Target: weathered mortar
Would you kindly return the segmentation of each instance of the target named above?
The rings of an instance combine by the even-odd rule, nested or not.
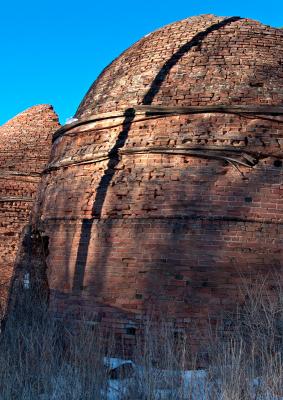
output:
[[[21,113],[7,123],[0,127],[0,241],[0,307],[1,315],[5,311],[8,295],[14,271],[16,257],[21,244],[21,233],[25,225],[28,224],[32,207],[36,194],[37,188],[41,178],[41,173],[48,161],[50,156],[52,135],[55,130],[59,128],[58,117],[54,112],[52,107],[48,105],[37,105]]]
[[[156,306],[176,321],[176,329],[192,326],[193,321],[204,323],[208,316],[216,320],[223,310],[232,309],[238,299],[238,287],[243,275],[254,278],[270,271],[282,272],[283,217],[283,181],[282,176],[283,141],[282,114],[283,94],[283,32],[251,20],[235,18],[225,19],[209,15],[186,19],[163,28],[140,40],[105,69],[86,95],[77,112],[78,122],[55,133],[51,159],[43,178],[33,223],[49,237],[48,276],[51,294],[50,307],[59,316],[66,315],[76,320],[86,316],[110,325],[129,340],[134,327],[138,327],[145,312]],[[222,110],[160,110],[140,109],[139,105],[170,107],[215,106],[226,105]],[[248,107],[236,109],[236,105]]]

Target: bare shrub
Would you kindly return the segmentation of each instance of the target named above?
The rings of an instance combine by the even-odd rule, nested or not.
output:
[[[173,324],[159,317],[152,315],[148,315],[144,327],[144,335],[138,339],[133,358],[135,362],[139,367],[134,378],[129,386],[128,395],[129,399],[137,398],[142,400],[161,399],[168,399],[177,400],[189,399],[189,389],[184,378],[184,372],[189,363],[192,369],[195,367],[195,358],[190,349],[189,337],[183,332],[175,330]]]
[[[283,396],[283,350],[282,345],[283,293],[279,284],[271,288],[268,279],[263,279],[256,282],[244,281],[240,288],[241,296],[245,301],[237,307],[236,312],[225,316],[206,341],[207,365],[206,371],[196,369],[200,366],[201,356],[195,353],[192,346],[192,341],[188,332],[177,330],[172,322],[157,318],[155,314],[147,317],[143,336],[137,336],[133,357],[120,372],[114,371],[111,361],[116,349],[115,338],[98,324],[83,320],[71,327],[67,321],[59,321],[52,318],[38,296],[28,290],[23,292],[5,325],[0,342],[0,398],[12,400],[65,400],[227,400],[275,400]]]
[[[74,329],[70,330],[62,321],[58,321],[51,317],[45,308],[38,304],[28,293],[23,295],[21,306],[16,308],[7,321],[0,343],[0,399],[44,399],[71,399],[104,399],[103,392],[107,383],[107,371],[104,367],[103,359],[111,349],[111,340],[108,338],[106,347],[104,332],[97,326],[88,324],[83,321]]]
[[[225,316],[217,332],[212,338],[210,346],[210,361],[208,369],[208,377],[211,387],[210,396],[215,399],[232,400],[244,399],[251,400],[274,400],[276,395],[283,395],[283,363],[282,354],[283,298],[283,292],[278,280],[274,276],[272,280],[279,283],[270,287],[268,277],[254,280],[243,280],[240,290],[244,303],[238,307],[236,313]],[[229,329],[227,329],[227,320],[228,322]]]

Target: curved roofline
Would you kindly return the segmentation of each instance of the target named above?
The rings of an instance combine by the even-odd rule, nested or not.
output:
[[[99,82],[99,80],[105,71],[110,68],[113,63],[118,59],[126,52],[138,43],[144,40],[150,40],[150,35],[160,31],[176,24],[181,24],[186,21],[197,19],[201,19],[205,17],[216,18],[223,19],[216,23],[212,24],[211,26],[204,30],[199,32],[187,43],[180,48],[177,55],[180,58],[187,51],[187,47],[191,47],[195,44],[191,43],[197,41],[199,37],[201,38],[216,29],[220,26],[228,24],[235,21],[241,20],[256,23],[262,26],[277,30],[282,34],[282,29],[261,23],[260,21],[249,18],[241,17],[240,16],[224,17],[218,16],[214,14],[200,14],[202,15],[191,16],[178,21],[172,22],[161,27],[147,34],[126,49],[117,57],[109,64],[105,67],[91,85],[83,98],[79,104],[74,117],[78,117],[80,110],[88,96],[92,90],[96,82]],[[162,68],[161,68],[163,72],[159,71],[158,75],[154,78],[148,91],[145,95],[142,104],[148,104],[152,101],[152,97],[149,92],[152,92],[152,88],[157,81],[159,82],[160,75],[164,73],[165,68],[170,70],[171,67],[170,64],[171,59],[166,61]],[[176,62],[176,53],[170,58],[174,59],[175,64]]]
[[[19,117],[25,114],[34,114],[45,109],[48,110],[48,109],[54,113],[57,117],[59,121],[59,119],[58,115],[51,104],[39,104],[32,106],[20,112],[11,118],[7,120],[4,124],[0,125],[0,128],[4,127],[9,124],[14,122]]]

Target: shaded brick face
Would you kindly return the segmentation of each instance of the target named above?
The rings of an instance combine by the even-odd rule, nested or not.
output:
[[[208,316],[217,319],[223,310],[230,310],[239,299],[238,287],[243,276],[254,279],[269,272],[281,272],[283,240],[283,174],[282,170],[283,144],[282,116],[207,112],[202,114],[149,116],[133,113],[130,108],[140,104],[168,106],[195,106],[219,104],[234,105],[281,105],[283,100],[282,63],[283,32],[246,19],[224,19],[212,16],[201,16],[178,22],[151,34],[126,51],[105,70],[91,88],[77,112],[79,121],[94,114],[118,111],[117,115],[110,114],[72,126],[55,136],[50,163],[42,180],[34,222],[40,224],[49,238],[48,276],[51,293],[50,308],[59,315],[66,314],[77,320],[84,315],[110,325],[128,338],[131,327],[139,327],[143,315],[153,308],[161,309],[164,314],[176,321],[176,329],[191,326],[193,321],[204,323]]]
[[[0,128],[0,179],[1,183],[0,188],[0,305],[2,312],[5,310],[6,303],[11,281],[13,275],[16,256],[20,246],[20,237],[24,226],[28,223],[38,185],[41,179],[40,175],[50,156],[52,134],[59,126],[58,118],[51,106],[45,105],[39,105],[31,108],[23,112],[2,126]]]

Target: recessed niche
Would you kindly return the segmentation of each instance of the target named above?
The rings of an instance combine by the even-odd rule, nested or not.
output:
[[[129,335],[135,336],[136,334],[136,328],[132,327],[127,327],[126,330],[126,334]]]
[[[251,82],[248,84],[252,87],[263,87],[264,85],[264,83],[263,82],[253,81],[255,82]]]
[[[282,167],[282,160],[276,159],[273,164],[274,166],[280,168],[278,167]]]

